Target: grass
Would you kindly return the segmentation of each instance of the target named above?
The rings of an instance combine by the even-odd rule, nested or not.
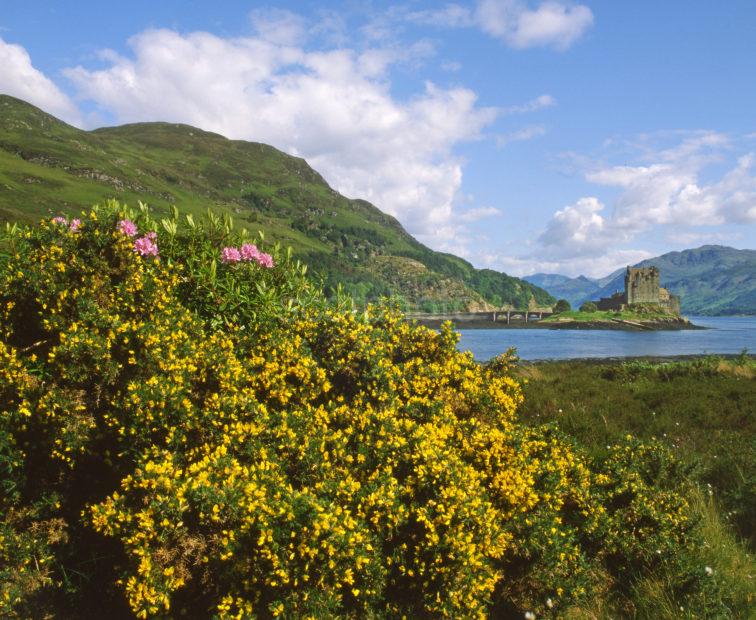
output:
[[[646,321],[650,320],[676,318],[675,315],[663,312],[657,312],[646,309],[640,311],[628,310],[619,312],[613,311],[596,311],[592,312],[572,311],[567,311],[552,315],[543,319],[542,322],[550,322],[557,323],[561,321],[567,320],[579,322],[603,322],[616,320],[639,321]]]
[[[638,575],[625,597],[610,600],[597,595],[591,608],[573,609],[567,617],[576,618],[628,617],[650,619],[700,618],[756,618],[756,567],[753,554],[756,548],[756,358],[743,353],[740,357],[726,359],[714,356],[682,361],[637,360],[620,362],[592,361],[545,362],[519,365],[517,373],[524,382],[525,402],[520,415],[531,424],[555,422],[593,456],[601,458],[607,447],[629,433],[641,438],[657,438],[671,446],[686,465],[693,489],[689,498],[704,544],[651,574]],[[680,586],[681,571],[703,584],[695,597],[688,596]],[[713,570],[710,576],[705,571],[707,566]]]
[[[701,609],[710,610],[709,617],[748,617],[749,609],[755,601],[756,583],[756,562],[751,554],[746,551],[723,521],[721,511],[714,499],[705,492],[696,489],[691,497],[694,513],[700,520],[700,527],[705,544],[694,552],[688,560],[693,562],[706,586],[698,596],[691,600],[681,599],[673,595],[676,572],[675,567],[665,566],[660,570],[639,580],[633,590],[633,600],[636,606],[636,615],[643,618],[654,618],[674,620],[679,618],[696,619]]]
[[[706,488],[710,485],[734,529],[756,549],[756,415],[756,359],[752,356],[745,355],[735,359],[708,357],[676,362],[636,361],[614,362],[592,361],[545,362],[519,367],[520,378],[527,379],[522,417],[534,423],[553,421],[596,455],[601,455],[608,445],[630,433],[641,438],[657,438],[669,444],[692,469],[695,480]]]

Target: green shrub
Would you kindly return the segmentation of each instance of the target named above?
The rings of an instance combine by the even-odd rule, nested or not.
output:
[[[579,308],[581,312],[586,312],[588,313],[593,312],[597,312],[598,308],[595,302],[589,301],[585,301]]]
[[[617,576],[645,565],[663,540],[671,553],[686,540],[685,502],[671,485],[671,466],[635,443],[596,469],[554,427],[527,428],[515,418],[522,397],[507,356],[483,367],[456,349],[457,337],[448,324],[439,333],[405,322],[400,313],[383,306],[359,314],[324,302],[291,255],[273,246],[267,259],[243,259],[235,250],[247,239],[233,233],[231,221],[152,220],[146,207],[135,213],[112,204],[93,210],[78,224],[60,221],[15,231],[5,242],[0,275],[0,467],[3,489],[0,522],[0,614],[9,617],[123,615],[125,602],[136,616],[295,617],[482,617],[488,614],[552,614],[589,597],[608,557]]]

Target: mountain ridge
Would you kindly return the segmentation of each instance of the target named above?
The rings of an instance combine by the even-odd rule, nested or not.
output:
[[[292,247],[330,292],[340,286],[361,304],[385,296],[395,297],[407,309],[428,311],[494,308],[508,303],[523,308],[533,299],[538,305],[551,305],[555,300],[546,291],[521,279],[487,269],[479,270],[462,258],[431,250],[412,237],[397,220],[363,199],[348,199],[329,186],[323,177],[305,161],[262,143],[234,140],[184,124],[162,122],[129,124],[84,132],[19,99],[0,94],[0,221],[30,221],[56,213],[72,213],[112,197],[134,205],[139,200],[148,202],[158,213],[167,213],[172,204],[189,213],[204,212],[207,208],[231,214],[241,225]],[[419,262],[425,269],[409,268],[407,261]],[[386,275],[393,267],[402,273]]]
[[[738,249],[721,245],[707,244],[696,248],[670,252],[637,263],[632,267],[646,267],[655,266],[660,269],[661,284],[675,294],[681,296],[682,313],[708,315],[730,315],[741,314],[756,315],[756,249]],[[624,269],[620,269],[601,279],[571,278],[557,274],[536,274],[524,277],[526,281],[542,286],[555,296],[565,298],[574,306],[579,306],[582,302],[609,296],[617,290],[624,290]],[[594,288],[582,292],[579,285],[585,281],[592,283]]]

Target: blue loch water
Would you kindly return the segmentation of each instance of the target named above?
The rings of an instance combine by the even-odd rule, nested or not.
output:
[[[525,360],[654,356],[662,357],[684,355],[740,353],[745,347],[751,354],[756,353],[756,317],[689,317],[693,324],[708,328],[703,330],[655,331],[579,330],[521,329],[461,329],[460,350],[471,350],[477,360],[484,361],[502,353],[512,346],[516,347],[518,356]]]

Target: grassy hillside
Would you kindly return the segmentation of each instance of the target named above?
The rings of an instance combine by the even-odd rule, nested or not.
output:
[[[555,301],[547,292],[522,280],[490,270],[479,270],[458,257],[433,251],[414,240],[395,219],[363,200],[349,200],[334,190],[304,161],[263,144],[232,140],[185,125],[162,123],[141,123],[87,132],[74,128],[20,100],[0,94],[0,220],[33,221],[52,212],[75,213],[92,204],[113,197],[127,203],[148,202],[159,214],[175,204],[188,213],[204,212],[208,208],[233,215],[237,224],[293,247],[328,290],[340,285],[360,302],[394,294],[411,309],[468,308],[509,303],[524,307],[532,297],[542,306]],[[425,268],[421,276],[396,273],[385,266],[395,264],[418,264]]]

